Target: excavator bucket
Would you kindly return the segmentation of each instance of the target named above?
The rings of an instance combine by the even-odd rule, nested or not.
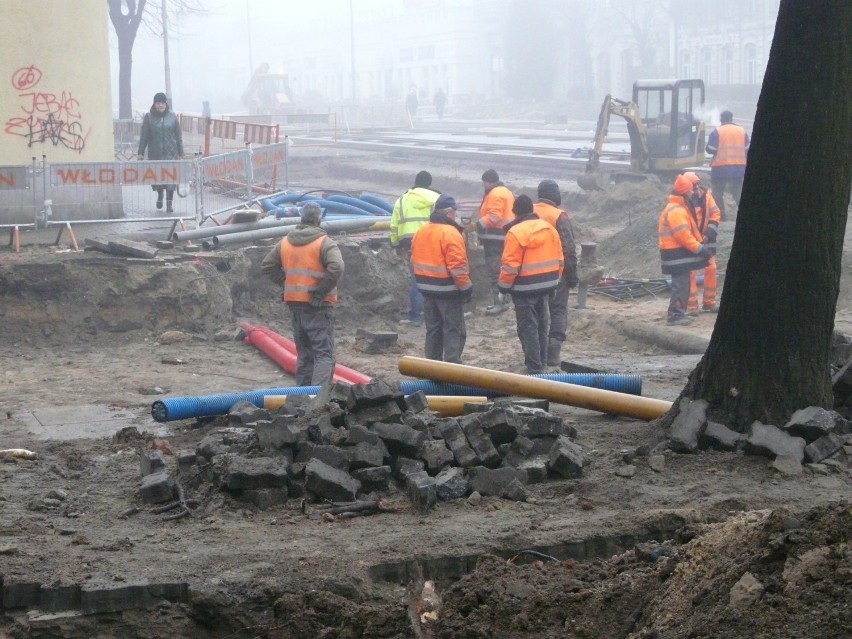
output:
[[[606,177],[599,171],[595,170],[587,171],[579,175],[577,179],[578,184],[584,191],[603,190],[606,183]]]

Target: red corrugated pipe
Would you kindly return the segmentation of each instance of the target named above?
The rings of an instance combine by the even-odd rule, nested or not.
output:
[[[254,346],[263,352],[290,374],[295,374],[297,359],[297,350],[293,341],[266,327],[241,321],[240,326],[246,332],[245,342]],[[372,378],[360,372],[341,364],[336,364],[334,370],[333,381],[339,381],[351,384],[369,383]]]

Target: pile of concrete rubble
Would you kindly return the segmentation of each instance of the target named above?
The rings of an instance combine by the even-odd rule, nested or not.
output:
[[[543,482],[550,476],[580,477],[583,466],[583,450],[573,441],[577,430],[549,411],[546,400],[500,400],[485,404],[465,404],[463,416],[449,418],[430,411],[423,391],[405,396],[398,387],[379,380],[368,384],[352,385],[337,383],[325,386],[316,397],[291,395],[282,407],[271,412],[244,401],[234,406],[228,416],[229,424],[204,437],[193,450],[178,451],[168,461],[161,450],[141,451],[142,499],[149,504],[169,503],[177,512],[174,519],[198,504],[186,495],[208,482],[230,495],[264,509],[293,498],[335,503],[377,499],[391,491],[405,489],[414,506],[425,513],[440,500],[460,499],[475,493],[525,501],[527,484]]]

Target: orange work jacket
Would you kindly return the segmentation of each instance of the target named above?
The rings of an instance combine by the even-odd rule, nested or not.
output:
[[[545,294],[556,288],[562,275],[564,264],[560,239],[557,231],[549,222],[539,219],[534,213],[519,219],[508,226],[502,258],[501,270],[498,281],[498,287],[501,291],[524,295],[534,295]]]
[[[703,244],[709,249],[716,249],[716,236],[718,232],[718,226],[721,221],[721,212],[709,188],[705,193],[701,201],[697,203],[694,209],[694,215],[697,227],[701,235]],[[709,234],[707,230],[712,230]]]
[[[708,262],[708,256],[703,257],[698,255],[702,245],[701,241],[702,235],[700,230],[683,197],[678,195],[670,195],[668,204],[661,213],[658,224],[658,240],[663,274],[679,274],[693,270],[705,268]]]
[[[412,241],[411,256],[412,269],[417,287],[425,297],[451,297],[472,288],[469,265],[464,236],[457,226],[446,223],[430,222],[416,232]]]
[[[718,136],[718,148],[711,162],[711,167],[732,166],[745,166],[747,157],[747,145],[746,143],[747,135],[744,128],[732,123],[726,123],[716,129]]]
[[[512,209],[515,198],[511,191],[504,185],[500,184],[490,189],[485,195],[480,208],[477,226],[477,233],[480,241],[496,241],[503,242],[505,238],[505,226],[515,218]]]
[[[310,302],[313,294],[324,277],[326,271],[320,260],[322,244],[329,238],[324,235],[305,245],[294,246],[286,236],[280,243],[280,259],[282,267],[285,272],[283,298],[285,302]],[[324,301],[334,305],[337,300],[337,288],[335,287],[325,296]]]

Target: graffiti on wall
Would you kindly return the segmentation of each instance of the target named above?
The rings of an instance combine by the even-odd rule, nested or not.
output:
[[[25,138],[29,147],[39,144],[51,144],[56,147],[64,147],[81,154],[92,129],[85,129],[79,101],[73,95],[71,91],[52,93],[40,90],[38,86],[42,78],[42,71],[33,65],[16,69],[12,75],[11,84],[21,101],[20,106],[23,115],[10,118],[6,121],[4,129],[6,134]]]

